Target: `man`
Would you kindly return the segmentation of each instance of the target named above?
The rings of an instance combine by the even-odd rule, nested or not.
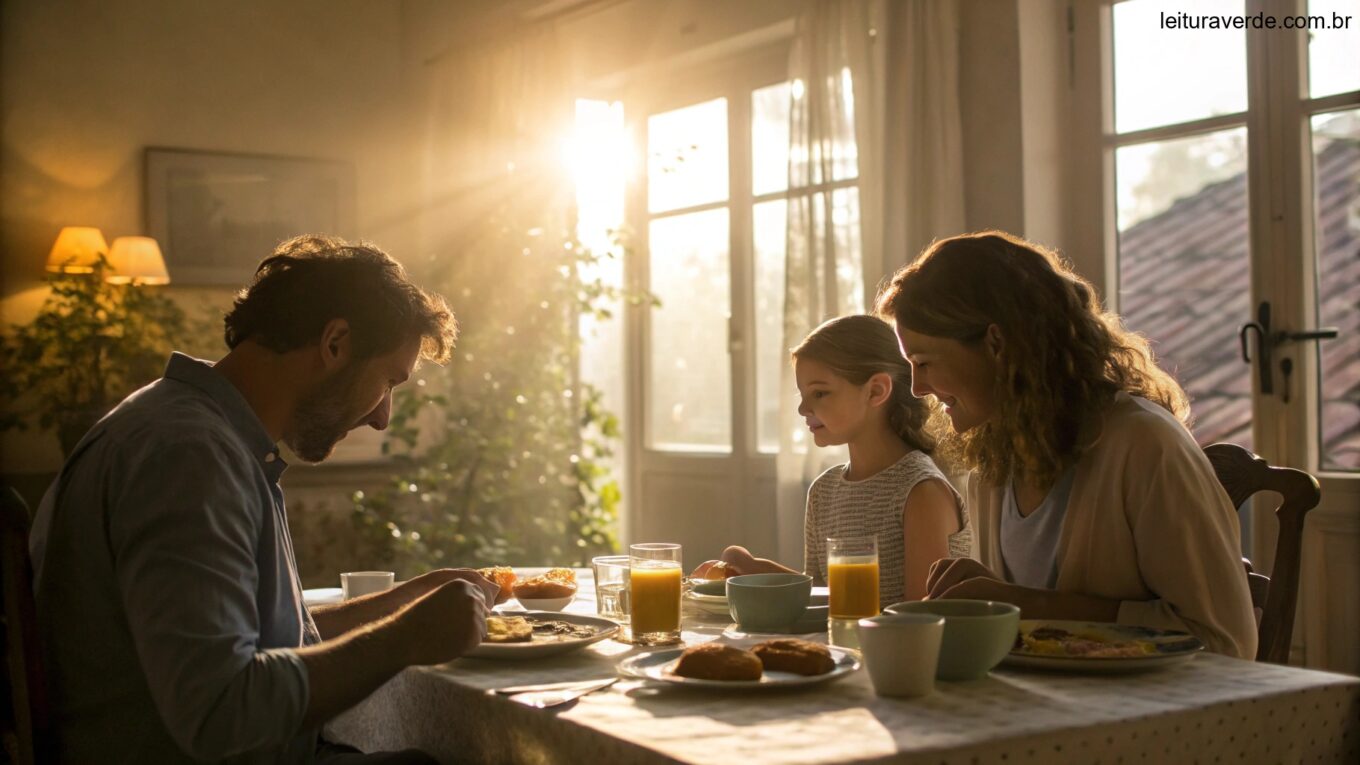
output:
[[[303,605],[279,480],[286,466],[275,444],[281,441],[305,462],[323,461],[348,431],[366,425],[382,431],[388,424],[393,388],[410,378],[419,357],[442,363],[449,358],[457,325],[443,300],[412,285],[401,266],[376,248],[320,237],[300,237],[279,245],[224,319],[229,353],[214,365],[174,353],[162,378],[128,397],[90,431],[73,451],[37,511],[31,543],[41,639],[45,652],[62,762],[306,762],[334,755],[340,748],[317,740],[320,724],[356,703],[406,666],[443,663],[478,645],[498,588],[470,570],[433,571],[387,592],[311,613]]]

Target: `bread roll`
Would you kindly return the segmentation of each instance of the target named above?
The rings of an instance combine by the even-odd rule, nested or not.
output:
[[[824,674],[830,671],[836,666],[828,648],[821,644],[799,639],[788,638],[765,641],[753,647],[752,651],[758,658],[766,671],[780,671],[809,676]]]
[[[752,652],[729,645],[714,643],[707,643],[684,650],[671,673],[676,675],[691,678],[724,681],[748,681],[759,680],[762,676],[762,663]]]

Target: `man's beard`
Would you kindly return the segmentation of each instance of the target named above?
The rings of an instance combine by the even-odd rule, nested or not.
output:
[[[294,415],[294,435],[286,444],[302,460],[309,463],[319,463],[329,457],[335,446],[355,425],[356,415],[351,415],[348,410],[352,406],[353,390],[358,379],[358,365],[351,362],[347,368],[320,382],[303,396]]]

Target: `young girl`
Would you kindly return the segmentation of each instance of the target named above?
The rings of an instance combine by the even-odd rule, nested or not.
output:
[[[901,355],[892,327],[874,316],[856,315],[829,320],[813,331],[792,353],[801,401],[799,408],[817,446],[848,445],[850,462],[830,468],[815,480],[808,493],[805,521],[805,570],[819,586],[827,583],[826,538],[875,535],[879,545],[880,606],[925,597],[927,572],[937,559],[970,555],[972,533],[960,498],[928,455],[935,442],[924,431],[932,406],[911,394],[911,368]],[[742,546],[726,548],[720,561],[709,561],[694,571],[695,576],[709,576],[714,568],[726,575],[793,571],[771,560],[756,558]]]

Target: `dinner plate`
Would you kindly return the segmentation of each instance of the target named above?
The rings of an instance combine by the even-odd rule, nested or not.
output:
[[[1060,671],[1102,673],[1138,671],[1182,663],[1191,659],[1205,647],[1200,640],[1189,633],[1119,624],[1053,620],[1021,620],[1019,628],[1021,642],[1039,628],[1060,630],[1069,636],[1055,635],[1051,650],[1062,651],[1065,642],[1082,641],[1081,645],[1133,641],[1140,643],[1148,652],[1140,655],[1111,657],[1050,653],[1019,642],[1004,660],[1007,665]]]
[[[705,595],[698,592],[691,591],[685,593],[685,599],[704,612],[715,615],[730,618],[729,605],[725,595]]]
[[[616,622],[598,617],[577,614],[537,611],[507,611],[495,615],[508,616],[521,616],[540,621],[560,621],[591,628],[594,632],[588,637],[546,636],[535,634],[531,642],[515,643],[482,643],[465,655],[478,658],[509,659],[513,660],[541,658],[577,650],[610,637],[618,632],[619,626]]]
[[[859,669],[860,663],[853,654],[831,646],[830,651],[835,664],[831,671],[820,675],[807,676],[777,671],[766,671],[760,680],[744,681],[725,681],[689,678],[674,675],[672,671],[684,649],[670,649],[637,655],[621,661],[618,666],[619,673],[624,676],[656,681],[680,687],[692,688],[754,691],[815,685],[835,681]]]

